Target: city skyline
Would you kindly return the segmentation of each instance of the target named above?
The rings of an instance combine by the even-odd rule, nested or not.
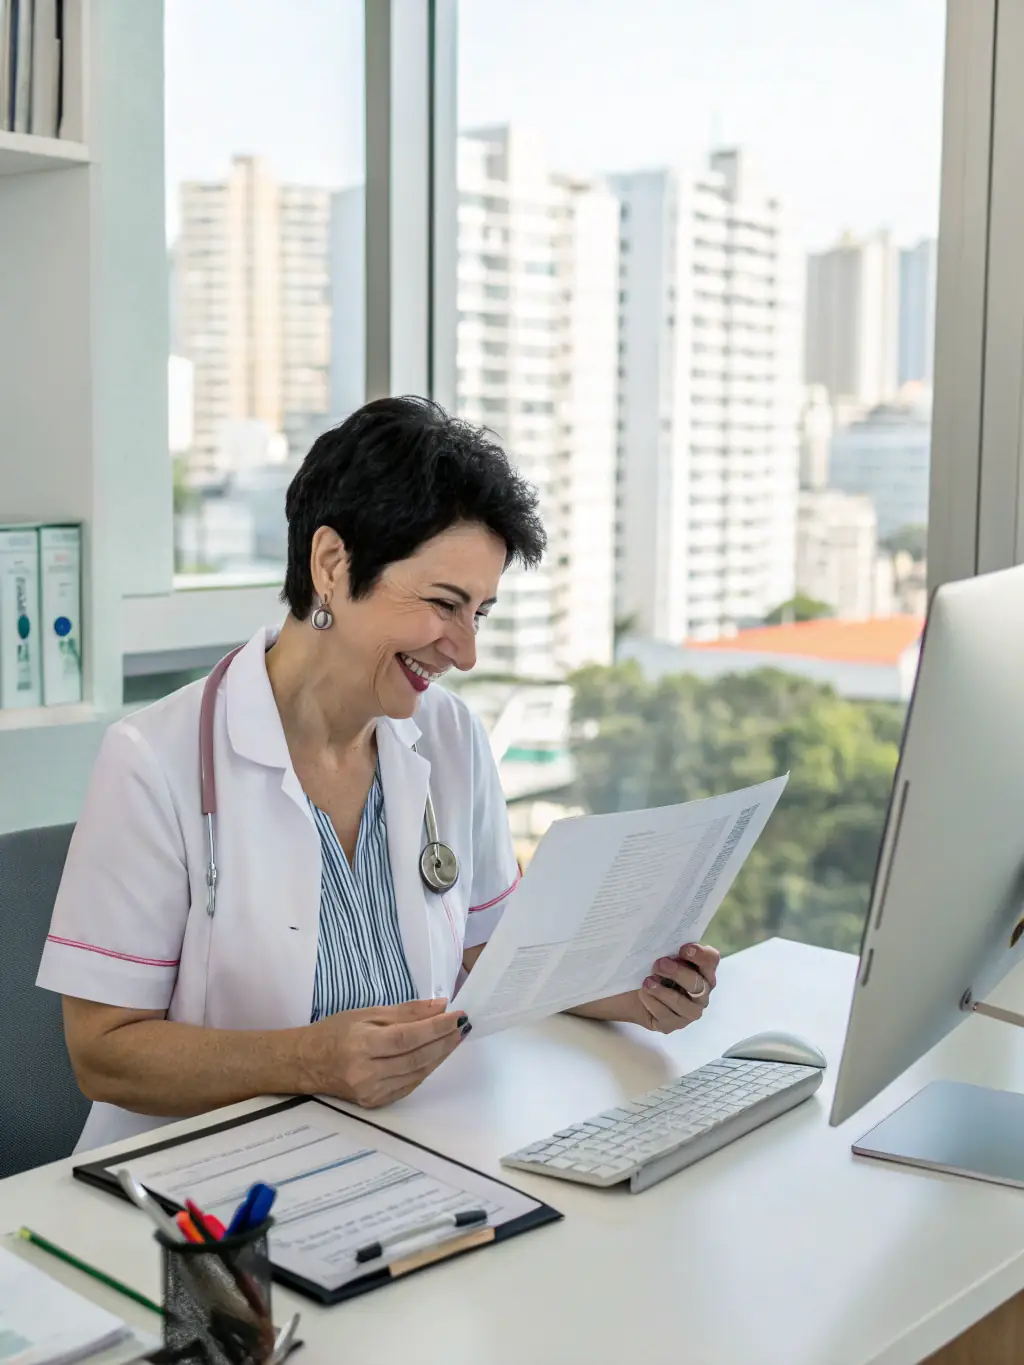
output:
[[[514,8],[488,0],[464,0],[460,14],[460,128],[509,123],[538,128],[547,139],[553,168],[586,176],[702,162],[713,145],[743,145],[787,205],[803,249],[821,249],[844,233],[888,228],[902,245],[936,233],[938,209],[944,7],[933,0],[874,0],[837,14],[808,0],[723,0],[712,9],[690,0],[646,0],[645,23],[618,0],[559,0],[556,5],[524,0]],[[176,185],[184,180],[222,178],[235,154],[264,155],[281,181],[341,190],[363,179],[362,6],[359,0],[307,0],[284,11],[281,0],[169,0],[167,7],[167,201],[169,238],[176,231]]]
[[[458,322],[456,344],[457,414],[494,429],[538,491],[551,539],[549,560],[538,574],[510,573],[481,649],[490,665],[537,677],[612,656],[617,620],[658,639],[711,639],[757,622],[802,591],[845,611],[893,602],[896,589],[882,537],[925,521],[930,422],[922,397],[897,387],[897,334],[923,339],[931,322],[934,276],[925,269],[913,289],[897,289],[897,251],[886,233],[808,259],[843,287],[802,291],[803,257],[770,186],[742,151],[718,152],[696,178],[667,171],[582,180],[551,169],[543,142],[518,129],[494,129],[459,139]],[[240,156],[226,181],[181,186],[185,228],[174,256],[177,307],[193,394],[185,483],[201,496],[181,523],[182,551],[210,564],[277,560],[283,552],[282,492],[311,435],[361,404],[362,345],[357,301],[363,293],[362,188],[332,195],[322,188],[279,184],[265,163]],[[817,329],[823,370],[802,368],[800,342],[804,329]],[[902,470],[894,485],[878,464],[892,457]],[[875,511],[865,518],[861,494],[868,494]]]

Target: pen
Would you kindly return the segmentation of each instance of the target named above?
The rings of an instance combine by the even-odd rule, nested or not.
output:
[[[21,1227],[15,1235],[23,1240],[27,1241],[163,1317],[164,1311],[162,1307],[144,1295],[104,1272],[84,1262],[26,1227]]]
[[[488,1213],[483,1209],[472,1209],[453,1213],[441,1214],[430,1220],[414,1227],[407,1228],[360,1247],[355,1254],[356,1263],[360,1264],[380,1258],[386,1250],[433,1232],[451,1228],[456,1229],[473,1226],[487,1221]]]
[[[226,1236],[231,1237],[259,1225],[268,1217],[276,1195],[274,1187],[258,1182],[251,1187],[236,1210],[227,1228]]]

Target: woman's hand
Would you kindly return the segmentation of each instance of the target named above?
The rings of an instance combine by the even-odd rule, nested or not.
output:
[[[720,958],[718,951],[708,946],[689,944],[682,947],[676,956],[658,959],[653,965],[653,973],[636,993],[640,1017],[637,1021],[650,1030],[667,1034],[685,1027],[701,1017],[716,983],[716,973]]]
[[[653,1031],[669,1034],[700,1018],[716,983],[716,972],[721,956],[715,949],[704,945],[689,944],[683,946],[676,956],[659,959],[640,989],[592,1002],[568,1011],[579,1016],[610,1021],[631,1022]]]
[[[343,1011],[312,1024],[305,1031],[301,1059],[310,1092],[326,1094],[370,1108],[382,1106],[408,1095],[457,1047],[469,1029],[465,1015],[445,1013],[447,1000],[416,1000],[402,1005]]]

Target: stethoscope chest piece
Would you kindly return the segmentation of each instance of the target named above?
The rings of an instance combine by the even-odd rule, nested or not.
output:
[[[423,848],[420,858],[421,877],[429,889],[440,894],[452,889],[458,880],[459,872],[458,860],[453,850],[447,845],[438,841],[431,841]]]

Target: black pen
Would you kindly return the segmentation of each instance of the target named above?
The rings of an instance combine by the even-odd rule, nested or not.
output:
[[[359,1248],[355,1254],[355,1261],[360,1264],[380,1258],[386,1250],[396,1245],[400,1245],[424,1235],[449,1228],[458,1229],[486,1222],[489,1214],[483,1209],[471,1209],[453,1213],[440,1214],[434,1218],[417,1226],[406,1228]]]

